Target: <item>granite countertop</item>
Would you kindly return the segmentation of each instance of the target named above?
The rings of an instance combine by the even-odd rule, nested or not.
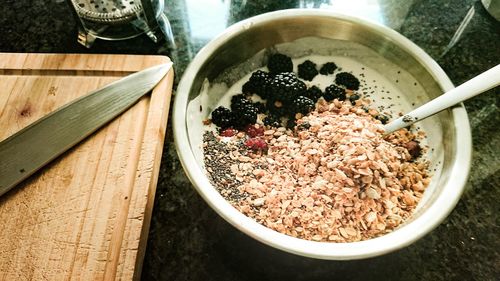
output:
[[[142,276],[144,280],[395,280],[498,280],[500,273],[500,204],[500,132],[499,87],[465,102],[472,129],[473,143],[472,168],[465,192],[455,209],[441,225],[417,242],[401,250],[379,257],[356,261],[325,261],[295,256],[264,245],[240,232],[219,217],[198,195],[182,171],[174,146],[170,123],[165,145]],[[406,1],[388,0],[351,2],[340,0],[299,0],[276,1],[242,0],[227,1],[166,0],[166,13],[172,26],[177,48],[173,49],[164,42],[156,44],[144,35],[127,41],[109,42],[99,41],[89,50],[76,43],[76,24],[65,0],[30,1],[26,0],[5,0],[0,7],[0,52],[112,53],[135,54],[160,54],[170,56],[176,64],[176,83],[198,50],[229,25],[251,16],[274,10],[299,7],[327,9],[350,13],[377,21],[396,30],[417,44],[432,56],[457,85],[500,63],[500,24],[487,13],[479,0],[410,0]]]

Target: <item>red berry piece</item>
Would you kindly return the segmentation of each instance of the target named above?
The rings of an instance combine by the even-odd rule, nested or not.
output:
[[[266,150],[267,148],[267,144],[265,141],[265,140],[258,138],[251,138],[247,140],[246,139],[245,145],[249,148],[253,150]]]
[[[220,136],[227,137],[231,137],[237,134],[238,132],[238,131],[232,128],[229,128],[225,129],[220,132]]]
[[[248,125],[245,129],[245,131],[249,137],[254,138],[258,136],[262,136],[264,133],[264,128],[261,126],[257,127],[256,125]]]

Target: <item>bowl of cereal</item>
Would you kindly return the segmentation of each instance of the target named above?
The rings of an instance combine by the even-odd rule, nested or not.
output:
[[[200,195],[220,215],[239,230],[266,244],[291,253],[316,258],[337,260],[358,259],[381,255],[409,245],[429,232],[442,222],[458,202],[467,180],[471,157],[471,138],[468,117],[462,104],[388,135],[384,135],[384,124],[452,88],[453,84],[435,61],[415,44],[393,30],[365,20],[328,11],[308,9],[291,9],[263,14],[235,24],[202,48],[187,68],[179,84],[174,105],[173,124],[176,147],[185,172]]]

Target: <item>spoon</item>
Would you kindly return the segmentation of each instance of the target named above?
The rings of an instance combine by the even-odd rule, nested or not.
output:
[[[458,103],[473,97],[499,85],[500,85],[500,64],[492,68],[467,81],[455,88],[450,90],[438,97],[432,100],[384,126],[386,135],[433,115]]]

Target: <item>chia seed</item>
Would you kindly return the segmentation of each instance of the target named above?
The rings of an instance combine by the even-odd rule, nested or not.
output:
[[[245,192],[241,192],[239,188],[241,185],[241,178],[235,175],[231,169],[231,165],[237,165],[241,164],[237,157],[232,158],[231,155],[236,152],[241,156],[248,157],[248,150],[245,146],[243,141],[236,142],[232,141],[226,142],[219,140],[217,136],[211,131],[206,131],[203,136],[204,158],[204,162],[206,170],[209,171],[208,176],[209,180],[216,188],[223,197],[231,203],[237,203],[247,198],[248,194]],[[265,169],[265,166],[261,165],[255,165],[253,169]],[[255,176],[250,173],[244,177],[254,178]]]
[[[226,200],[233,202],[237,202],[247,197],[247,194],[241,193],[238,189],[239,183],[236,181],[234,176],[231,171],[231,165],[240,163],[236,160],[232,160],[230,156],[231,148],[231,144],[222,142],[217,139],[213,132],[209,131],[206,131],[203,136],[204,150],[204,162],[206,169],[211,172],[208,174],[208,178]]]

